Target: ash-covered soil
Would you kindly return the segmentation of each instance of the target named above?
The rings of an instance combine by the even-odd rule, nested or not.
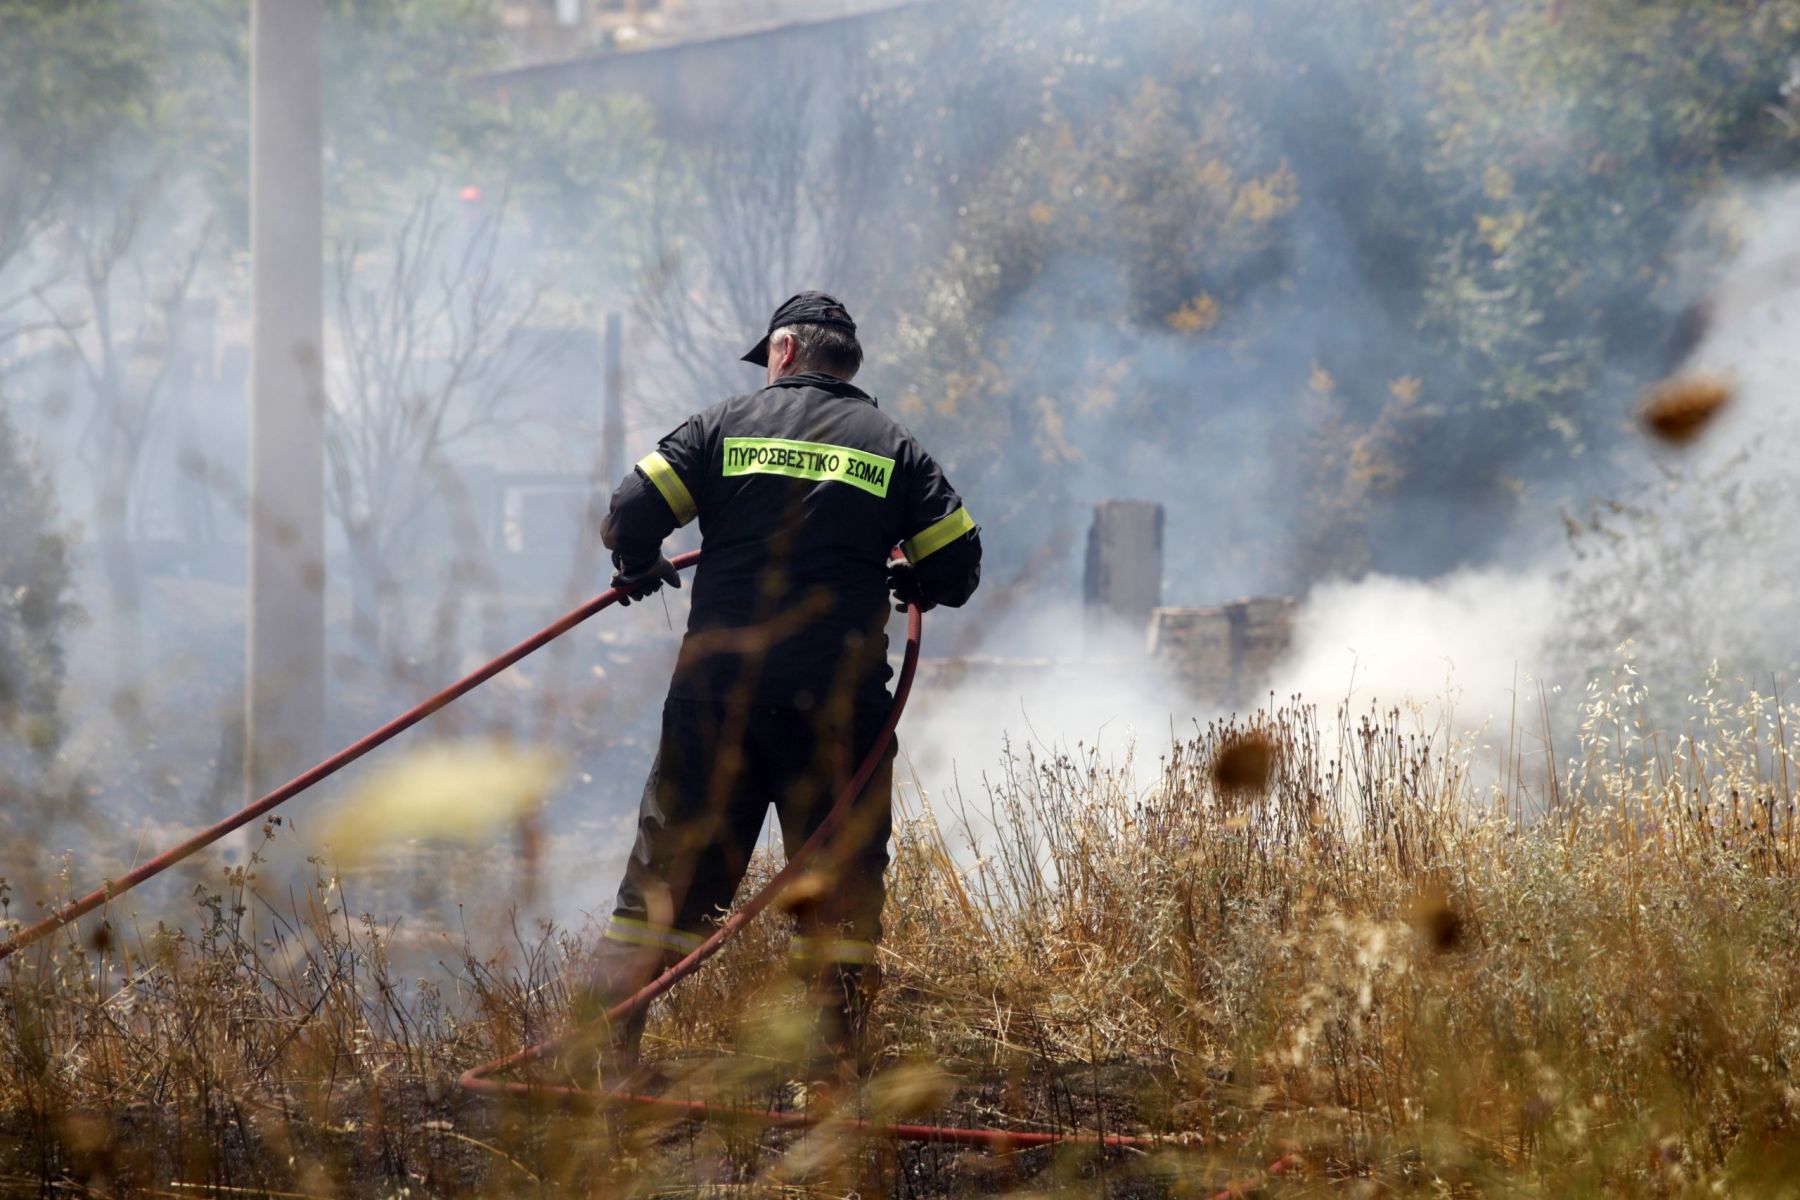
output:
[[[1002,1152],[850,1135],[832,1129],[772,1130],[737,1121],[672,1119],[621,1106],[583,1113],[560,1106],[485,1101],[439,1084],[317,1086],[317,1082],[282,1093],[235,1096],[221,1092],[163,1106],[140,1104],[114,1111],[17,1107],[0,1115],[0,1195],[320,1196],[451,1197],[484,1195],[673,1196],[847,1195],[944,1199],[1068,1187],[1121,1199],[1168,1195],[1172,1176],[1187,1174],[1161,1153],[1076,1146]],[[1142,1132],[1147,1108],[1168,1111],[1169,1089],[1153,1070],[1131,1064],[1068,1065],[1011,1078],[954,1072],[954,1090],[940,1108],[901,1116],[917,1123],[1059,1131]],[[748,1108],[872,1115],[866,1093],[849,1101],[795,1084],[752,1083],[740,1060],[693,1056],[660,1063],[662,1094]]]

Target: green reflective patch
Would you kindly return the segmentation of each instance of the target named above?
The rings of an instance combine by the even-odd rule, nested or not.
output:
[[[885,497],[888,493],[895,465],[892,459],[841,446],[785,439],[728,438],[723,445],[723,474],[728,477],[752,474],[775,474],[816,481],[835,481],[849,484],[877,497]]]

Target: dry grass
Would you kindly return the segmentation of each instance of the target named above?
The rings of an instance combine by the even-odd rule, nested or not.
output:
[[[1528,787],[1516,765],[1494,786],[1474,783],[1464,756],[1388,714],[1321,727],[1297,708],[1203,730],[1164,759],[1153,787],[1092,760],[1023,758],[988,784],[993,821],[971,849],[930,811],[912,813],[898,834],[878,1007],[884,1071],[861,1095],[809,1100],[895,1116],[1052,1129],[1099,1125],[1184,1135],[1185,1148],[1149,1154],[989,1156],[716,1126],[700,1128],[468,1102],[450,1086],[457,1070],[555,1029],[581,941],[544,930],[489,960],[467,954],[434,985],[396,979],[379,926],[354,917],[329,876],[279,913],[244,874],[198,899],[198,934],[93,929],[7,965],[0,1042],[0,1187],[78,1195],[672,1195],[1243,1194],[1791,1195],[1800,1176],[1800,959],[1789,712],[1765,698],[1700,697],[1692,730],[1663,739],[1640,728],[1641,691],[1594,692],[1573,765]],[[768,918],[657,1009],[649,1043],[689,1091],[786,1104],[805,1029],[783,969],[781,918]],[[1268,746],[1269,787],[1251,792],[1215,779],[1222,747]]]

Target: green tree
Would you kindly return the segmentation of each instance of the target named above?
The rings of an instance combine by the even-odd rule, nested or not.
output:
[[[1792,65],[1800,51],[1800,9],[1767,1],[1494,7],[1471,0],[1276,0],[1257,7],[1069,0],[1054,5],[976,5],[922,39],[878,124],[918,130],[913,166],[937,173],[904,200],[945,213],[949,235],[917,252],[897,361],[912,381],[902,410],[940,442],[964,446],[961,479],[1022,515],[1032,547],[1071,538],[1046,516],[1057,498],[1146,490],[1177,503],[1171,535],[1209,587],[1301,587],[1323,575],[1375,569],[1432,574],[1484,553],[1526,506],[1563,493],[1601,491],[1643,469],[1622,420],[1634,392],[1664,369],[1675,309],[1671,262],[1704,198],[1725,182],[1792,168],[1800,143]]]
[[[1284,373],[1296,389],[1306,378],[1307,357],[1271,340],[1282,293],[1294,285],[1293,218],[1307,200],[1303,176],[1257,102],[1280,68],[1256,21],[1242,12],[1190,13],[1173,4],[1141,3],[977,6],[946,27],[927,30],[909,64],[922,78],[887,86],[897,111],[877,114],[880,127],[906,131],[913,151],[898,209],[915,214],[914,276],[881,367],[905,380],[895,408],[937,445],[997,538],[996,573],[1027,575],[1070,563],[1089,500],[1108,494],[1177,500],[1177,520],[1201,508],[1221,518],[1212,528],[1172,533],[1187,554],[1245,578],[1269,574],[1276,544],[1229,528],[1240,518],[1262,519],[1238,476],[1262,472],[1264,455],[1221,452],[1255,438],[1261,388]],[[1235,491],[1242,502],[1231,510],[1211,500]],[[932,230],[931,211],[943,213],[947,235]]]
[[[151,77],[142,51],[150,32],[140,7],[122,0],[77,0],[52,6],[27,0],[0,0],[0,109],[7,117],[0,125],[0,273],[7,269],[53,216],[57,200],[79,180],[100,167],[130,136],[129,114],[146,103]]]
[[[1431,135],[1426,167],[1436,196],[1425,320],[1458,365],[1493,450],[1516,447],[1556,471],[1627,443],[1617,437],[1630,389],[1669,366],[1671,256],[1702,197],[1732,178],[1753,178],[1800,163],[1800,132],[1782,92],[1800,48],[1800,8],[1765,0],[1693,3],[1600,1],[1510,9],[1472,3],[1416,3],[1396,30],[1395,52],[1417,64]]]

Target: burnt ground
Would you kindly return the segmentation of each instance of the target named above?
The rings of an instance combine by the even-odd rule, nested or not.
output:
[[[887,1142],[814,1132],[755,1128],[727,1121],[672,1120],[616,1110],[594,1114],[472,1098],[451,1087],[408,1082],[375,1092],[341,1089],[330,1104],[297,1096],[242,1098],[219,1093],[173,1107],[136,1106],[115,1112],[11,1111],[0,1116],[0,1195],[325,1196],[458,1196],[527,1194],[613,1195],[633,1180],[658,1197],[784,1195],[771,1181],[808,1185],[810,1194],[930,1200],[1062,1187],[1123,1200],[1168,1195],[1171,1171],[1192,1180],[1213,1178],[1186,1152],[1064,1147],[1001,1153],[941,1144]],[[1135,1132],[1167,1124],[1177,1112],[1172,1082],[1145,1067],[1120,1063],[1046,1068],[1009,1078],[963,1070],[945,1104],[900,1118],[921,1123],[1062,1131]],[[699,1058],[664,1063],[667,1094],[791,1112],[801,1097],[793,1086],[735,1084],[732,1061]]]

